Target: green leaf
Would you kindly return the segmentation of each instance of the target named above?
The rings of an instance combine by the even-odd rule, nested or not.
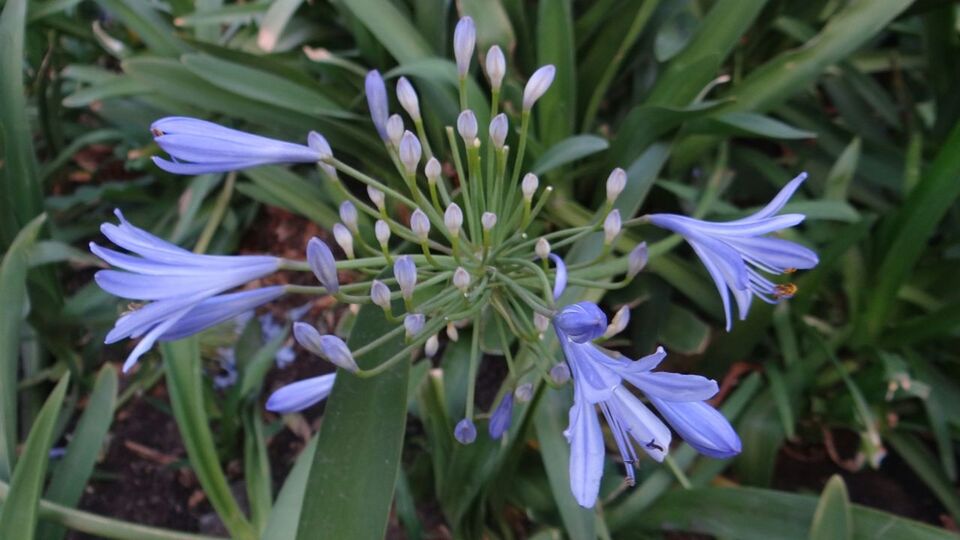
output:
[[[167,386],[170,394],[170,404],[191,464],[203,489],[214,508],[233,538],[244,540],[251,540],[257,537],[253,529],[242,513],[232,493],[220,464],[204,402],[200,352],[196,336],[182,340],[162,343],[161,348],[163,355]]]
[[[494,45],[498,45],[505,51],[513,51],[516,46],[516,37],[509,18],[500,0],[460,0],[461,15],[470,16],[474,19],[476,27],[476,45],[481,58],[485,58],[487,50]]]
[[[666,62],[672,58],[684,48],[697,30],[699,22],[689,10],[681,10],[673,15],[658,29],[654,42],[654,53],[658,62]]]
[[[114,15],[139,36],[148,47],[151,53],[166,56],[171,56],[188,51],[188,46],[175,37],[176,33],[174,29],[165,18],[152,8],[150,3],[137,0],[95,0],[106,11]]]
[[[732,112],[711,117],[691,127],[691,130],[699,133],[716,134],[727,136],[755,136],[774,139],[808,139],[817,137],[815,133],[798,129],[778,120],[760,114],[745,112]]]
[[[0,147],[4,150],[0,162],[0,181],[3,187],[3,195],[0,199],[0,246],[9,246],[21,225],[25,224],[41,212],[42,196],[38,181],[36,160],[32,141],[31,124],[27,116],[28,109],[24,95],[23,69],[24,65],[24,29],[27,6],[26,0],[7,0],[0,18]],[[0,479],[6,479],[3,468],[0,464]]]
[[[260,28],[257,37],[257,43],[260,48],[267,52],[273,52],[280,38],[283,31],[290,19],[302,3],[303,0],[275,0],[271,4],[260,24]]]
[[[374,377],[362,379],[341,371],[326,404],[324,418],[299,520],[298,539],[331,538],[380,539],[384,536],[396,482],[405,428],[407,398],[406,394],[410,363],[404,360],[387,371]],[[372,304],[361,307],[347,345],[353,350],[383,335],[397,325],[386,322],[381,309]],[[401,334],[357,360],[361,368],[368,369],[386,360],[404,346]]]
[[[539,65],[553,64],[556,69],[555,78],[550,88],[539,101],[536,107],[539,127],[538,136],[544,147],[548,147],[566,138],[573,132],[577,113],[575,44],[573,33],[572,9],[570,0],[541,0],[538,7],[537,46],[537,60]]]
[[[310,469],[316,452],[318,437],[314,436],[306,446],[297,458],[284,483],[277,497],[270,514],[262,538],[274,540],[295,540]]]
[[[282,207],[293,212],[301,215],[322,226],[330,228],[340,220],[329,199],[318,186],[284,168],[277,166],[265,166],[242,171],[242,174],[254,182],[257,190],[250,191],[243,189],[239,190],[262,202]],[[260,194],[267,195],[266,201],[261,199]]]
[[[96,463],[112,421],[117,397],[117,377],[115,369],[112,365],[106,364],[100,370],[84,411],[76,425],[64,459],[57,464],[45,493],[45,500],[73,508],[78,504]],[[67,530],[49,523],[42,523],[37,537],[48,539],[61,539]]]
[[[17,393],[21,326],[28,307],[26,284],[30,253],[47,215],[43,214],[32,221],[17,235],[0,264],[0,347],[0,481],[9,479],[16,459],[17,429]]]
[[[667,494],[634,521],[635,526],[651,530],[685,531],[741,540],[767,540],[774,538],[785,540],[808,539],[808,530],[818,502],[817,497],[753,488],[702,488],[690,490],[676,490]],[[945,530],[858,505],[851,505],[851,510],[854,538],[868,540],[955,540],[957,536]]]
[[[954,520],[960,520],[960,496],[939,465],[938,461],[914,435],[896,431],[891,431],[884,434],[885,439],[938,498]]]
[[[951,207],[960,193],[960,182],[956,182],[960,174],[960,123],[952,131],[930,168],[891,220],[890,229],[894,234],[889,245],[884,247],[885,256],[877,272],[878,280],[869,297],[869,303],[863,318],[860,341],[864,342],[880,335],[896,299],[897,292],[910,275],[911,271],[928,246],[928,241],[936,230],[937,225]]]
[[[843,201],[847,200],[849,188],[854,178],[861,151],[861,142],[859,138],[854,138],[835,162],[828,175],[825,184],[824,195],[825,199],[839,200]]]
[[[417,30],[406,16],[393,3],[374,0],[343,0],[342,4],[360,20],[363,24],[383,45],[398,62],[402,64],[426,57],[431,55],[430,48]]]
[[[271,508],[272,498],[272,490],[269,459],[263,429],[263,422],[259,404],[254,403],[244,409],[244,478],[246,485],[253,526],[262,537]]]
[[[851,507],[845,484],[839,475],[833,475],[828,482],[821,496],[814,514],[809,536],[810,540],[847,540],[853,538]]]
[[[706,349],[709,343],[710,333],[710,327],[690,311],[678,305],[671,304],[659,328],[659,339],[668,350],[683,354],[702,354]]]
[[[45,402],[32,427],[25,444],[23,457],[17,463],[7,496],[0,514],[0,538],[17,539],[28,539],[33,538],[38,519],[37,512],[46,472],[49,451],[52,444],[56,424],[69,382],[69,373],[65,373]]]
[[[563,140],[553,145],[536,160],[531,169],[534,174],[541,175],[564,165],[593,154],[606,150],[609,146],[607,140],[594,135],[576,135]]]

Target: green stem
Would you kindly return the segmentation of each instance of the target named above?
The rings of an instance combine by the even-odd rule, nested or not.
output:
[[[237,174],[234,170],[228,174],[224,185],[215,203],[210,216],[207,221],[194,248],[194,253],[204,253],[207,249],[223,218],[228,207],[235,185]]]

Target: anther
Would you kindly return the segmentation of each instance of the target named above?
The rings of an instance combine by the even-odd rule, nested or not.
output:
[[[787,283],[785,284],[779,284],[774,287],[774,296],[777,298],[790,298],[795,295],[799,288],[793,283]]]

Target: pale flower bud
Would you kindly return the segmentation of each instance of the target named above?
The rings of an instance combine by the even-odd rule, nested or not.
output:
[[[424,352],[427,357],[430,358],[434,357],[437,354],[439,346],[439,341],[438,336],[435,334],[429,337],[425,343],[424,348]]]
[[[478,126],[476,116],[472,110],[467,109],[463,111],[458,115],[457,122],[457,129],[464,142],[468,147],[472,146],[478,132]]]
[[[455,287],[465,294],[467,293],[471,280],[470,274],[462,267],[458,267],[454,272],[452,280]]]
[[[560,363],[555,365],[551,368],[549,373],[551,378],[556,385],[561,385],[570,380],[570,371],[566,363]]]
[[[412,258],[407,255],[402,255],[395,260],[394,267],[394,275],[397,281],[404,299],[408,300],[412,299],[417,278],[417,272],[415,264]]]
[[[410,223],[411,229],[414,233],[421,241],[425,241],[429,235],[430,227],[430,221],[424,212],[418,208],[411,214]]]
[[[463,213],[460,207],[455,203],[451,203],[447,208],[444,214],[444,221],[445,225],[452,236],[457,237],[459,236],[460,231],[463,221]]]
[[[622,306],[615,314],[607,328],[604,334],[604,338],[609,338],[618,334],[624,330],[629,322],[630,318],[630,311],[628,306]]]
[[[476,30],[474,22],[471,17],[467,16],[460,19],[455,28],[454,37],[454,50],[458,71],[459,77],[464,78],[468,71],[474,50],[476,39]]]
[[[545,316],[539,313],[534,313],[533,322],[535,327],[541,334],[546,332],[549,328],[550,320]]]
[[[403,323],[405,331],[405,335],[407,339],[411,339],[421,332],[425,323],[425,315],[418,313],[414,314],[409,314],[404,317]]]
[[[339,207],[339,214],[342,221],[350,231],[356,234],[358,230],[358,213],[354,204],[350,201],[343,201]]]
[[[619,210],[614,209],[607,215],[603,225],[605,238],[604,242],[608,245],[614,240],[621,230],[621,220]]]
[[[459,338],[458,330],[452,322],[447,324],[446,329],[447,338],[454,342],[457,342]]]
[[[435,157],[431,157],[426,164],[425,169],[425,174],[430,185],[435,185],[441,176],[442,168],[440,162]]]
[[[532,108],[536,101],[540,99],[549,88],[553,81],[556,71],[554,65],[547,65],[539,68],[530,78],[524,88],[522,106],[524,111],[528,111]]]
[[[366,96],[372,120],[378,133],[383,140],[388,140],[386,129],[387,118],[389,114],[386,90],[384,82],[378,71],[374,70],[367,73],[365,80],[365,88]]]
[[[416,92],[410,82],[404,77],[400,77],[397,83],[396,91],[398,100],[403,108],[415,122],[419,122],[421,118],[418,99]]]
[[[646,242],[640,242],[628,255],[628,267],[627,276],[631,279],[637,275],[646,265],[648,260],[648,250]]]
[[[348,258],[354,258],[353,241],[352,234],[347,227],[340,223],[336,223],[333,227],[333,233],[336,241]]]
[[[416,136],[409,131],[406,131],[401,139],[398,152],[400,160],[409,174],[415,174],[422,155],[422,151],[420,143]]]
[[[477,434],[476,428],[474,424],[470,419],[464,418],[458,422],[454,429],[455,440],[464,445],[472,444],[476,440]]]
[[[405,129],[403,121],[399,114],[393,114],[388,119],[386,123],[386,131],[388,139],[394,147],[398,147],[402,139]]]
[[[307,258],[309,266],[319,281],[330,294],[339,292],[339,284],[335,258],[327,245],[318,238],[314,237],[309,240],[307,248]]]
[[[367,186],[367,190],[368,196],[372,203],[381,211],[385,209],[385,193],[376,188],[371,186]]]
[[[490,231],[495,226],[497,222],[497,217],[495,213],[489,212],[484,212],[481,217],[481,222],[482,228],[486,231]]]
[[[491,120],[489,127],[489,132],[490,138],[496,149],[503,149],[508,133],[509,125],[507,117],[504,113],[500,113]]]
[[[504,54],[499,46],[495,45],[487,51],[485,66],[487,75],[493,90],[497,91],[501,88],[506,69],[506,62]]]
[[[382,247],[386,248],[390,238],[391,234],[390,228],[388,224],[383,220],[377,220],[375,223],[375,235],[379,243]]]
[[[525,383],[517,387],[514,392],[514,395],[517,401],[523,403],[531,401],[533,397],[533,384],[529,383]]]
[[[351,372],[355,372],[359,369],[347,345],[338,337],[331,335],[322,335],[311,325],[297,321],[293,327],[294,338],[305,349],[312,353],[322,357],[339,367]]]
[[[539,185],[538,177],[532,173],[527,173],[523,178],[521,184],[521,188],[524,200],[529,203],[532,199]]]
[[[370,296],[373,303],[385,310],[390,309],[391,303],[390,295],[391,296],[389,287],[379,280],[373,280],[371,284]]]
[[[338,178],[336,168],[324,161],[333,157],[332,150],[327,140],[317,132],[311,131],[308,136],[308,146],[312,149],[318,152],[319,158],[318,164],[323,171],[329,178],[334,179]]]
[[[611,172],[606,183],[607,203],[612,204],[622,192],[626,186],[627,178],[626,172],[621,168],[617,167]]]
[[[543,260],[546,260],[551,252],[551,247],[549,241],[542,237],[537,240],[535,247],[535,252],[538,257]]]

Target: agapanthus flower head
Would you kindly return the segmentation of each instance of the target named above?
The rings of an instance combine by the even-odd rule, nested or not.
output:
[[[336,261],[331,251],[324,242],[314,236],[308,241],[307,252],[307,260],[310,267],[314,274],[327,291],[332,294],[339,292],[339,284],[336,266]]]
[[[473,19],[468,16],[460,18],[455,28],[454,35],[454,51],[459,77],[464,78],[468,72],[475,46],[476,40],[476,28]]]
[[[271,395],[265,405],[266,409],[276,413],[284,414],[298,412],[303,410],[327,398],[332,390],[335,381],[336,373],[331,373],[306,379],[283,386]]]
[[[476,116],[472,110],[466,109],[459,114],[457,120],[457,130],[464,142],[469,148],[473,146],[474,141],[477,137],[478,129],[478,125]]]
[[[489,132],[490,138],[493,144],[498,150],[503,148],[508,134],[509,124],[507,117],[504,113],[500,113],[491,120],[489,127]]]
[[[410,226],[415,235],[422,241],[427,239],[430,231],[430,221],[426,214],[417,207],[412,214],[410,220]]]
[[[439,161],[435,157],[431,157],[427,162],[424,169],[425,176],[427,177],[428,182],[432,185],[436,184],[440,177],[442,172],[442,167]]]
[[[545,65],[535,71],[528,81],[524,89],[522,102],[523,110],[527,111],[531,110],[534,104],[544,95],[551,85],[555,76],[556,70],[553,65]]]
[[[776,285],[760,272],[777,275],[797,270],[813,268],[819,262],[816,253],[798,243],[765,235],[795,226],[805,219],[803,214],[778,214],[807,177],[805,173],[791,180],[768,205],[756,213],[741,219],[722,223],[710,222],[673,214],[653,214],[649,216],[650,223],[682,235],[696,253],[714,281],[720,295],[726,316],[726,328],[729,332],[732,325],[730,292],[736,300],[740,319],[746,319],[753,296],[769,303],[775,303],[792,295],[797,288],[791,284]]]
[[[599,307],[587,301],[565,306],[554,319],[554,327],[564,355],[574,379],[574,403],[569,412],[569,425],[565,434],[571,446],[570,474],[572,491],[579,504],[586,507],[594,506],[598,493],[603,469],[604,442],[595,408],[600,409],[606,419],[624,463],[629,483],[634,481],[633,465],[638,459],[637,448],[657,461],[662,461],[669,451],[672,436],[665,423],[646,407],[623,383],[628,382],[646,395],[657,409],[687,442],[699,451],[713,457],[729,457],[740,452],[741,444],[739,438],[724,417],[704,402],[718,392],[716,382],[699,376],[653,371],[667,354],[661,347],[653,354],[635,361],[627,360],[592,343],[591,339],[603,334],[606,327],[606,319]]]
[[[450,203],[444,213],[444,223],[451,235],[458,238],[463,222],[463,213],[460,207],[455,203]]]
[[[492,45],[488,51],[485,60],[485,70],[491,86],[494,91],[499,91],[501,87],[506,71],[506,60],[503,52],[498,45]]]
[[[415,90],[409,80],[404,77],[399,77],[396,88],[398,101],[405,110],[416,123],[421,120],[418,97]]]
[[[386,125],[389,113],[388,101],[385,84],[380,74],[377,70],[370,70],[365,77],[365,88],[366,96],[372,120],[376,129],[382,140],[387,141],[388,139]]]
[[[416,174],[422,155],[422,148],[420,143],[416,136],[411,131],[406,131],[400,141],[398,152],[399,158],[406,170],[408,174]]]
[[[195,254],[163,240],[127,222],[118,210],[119,225],[103,224],[100,231],[116,245],[132,253],[123,253],[91,243],[90,248],[95,255],[121,270],[100,270],[94,278],[102,289],[118,297],[151,302],[120,317],[105,339],[108,344],[127,338],[142,338],[129,355],[122,370],[128,371],[157,340],[170,340],[192,335],[250,310],[283,294],[283,286],[228,294],[222,293],[274,272],[278,267],[280,259],[267,256],[224,256]]]
[[[400,288],[403,298],[408,300],[412,299],[414,289],[416,285],[417,275],[416,265],[411,257],[406,254],[396,258],[394,265],[394,275]]]
[[[225,127],[200,119],[185,117],[166,117],[154,122],[150,129],[158,145],[172,157],[173,161],[153,156],[154,163],[162,169],[175,174],[192,175],[232,171],[270,164],[301,163],[317,162],[330,155],[329,146],[325,149],[281,141]]]

